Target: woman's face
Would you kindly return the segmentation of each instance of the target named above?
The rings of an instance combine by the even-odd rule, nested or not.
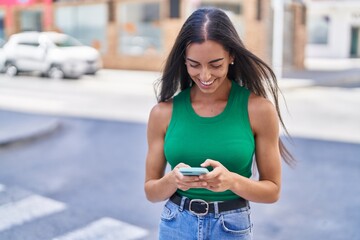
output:
[[[213,93],[227,80],[227,76],[229,65],[233,60],[229,53],[224,49],[222,45],[214,41],[208,40],[202,43],[192,43],[187,47],[186,52],[186,58],[185,63],[187,67],[187,71],[192,79],[201,91],[205,93]]]

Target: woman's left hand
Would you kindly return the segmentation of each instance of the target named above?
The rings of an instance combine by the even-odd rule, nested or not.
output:
[[[203,163],[202,162],[201,167],[208,167],[210,166],[214,168],[211,172],[204,175],[199,176],[200,179],[203,183],[203,187],[212,191],[217,192],[221,192],[230,189],[233,182],[233,173],[231,172],[226,168],[219,162],[214,160],[208,159]]]

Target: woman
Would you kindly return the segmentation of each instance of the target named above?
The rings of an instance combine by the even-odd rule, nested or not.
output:
[[[223,11],[213,8],[203,8],[195,11],[185,22],[168,57],[160,83],[161,87],[157,105],[151,111],[148,124],[148,152],[146,162],[145,192],[148,199],[153,202],[168,200],[162,213],[159,234],[159,239],[252,239],[249,201],[264,203],[272,203],[278,200],[281,186],[281,154],[285,160],[291,161],[279,138],[279,120],[282,124],[278,103],[276,79],[271,69],[261,60],[245,48],[229,18]],[[185,176],[179,171],[179,167],[207,167],[211,172],[198,176]],[[255,159],[259,175],[259,180],[250,179],[253,159]],[[172,171],[165,173],[166,163],[171,165]],[[268,98],[269,91],[274,105]]]

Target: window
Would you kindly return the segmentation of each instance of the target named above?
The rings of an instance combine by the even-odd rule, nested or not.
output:
[[[180,16],[180,0],[170,0],[170,18],[179,18]]]
[[[328,43],[328,35],[329,31],[330,19],[328,16],[313,16],[309,18],[308,25],[308,43],[313,44],[322,44],[324,45]]]
[[[4,25],[4,21],[5,15],[4,11],[0,10],[0,43],[1,46],[1,42],[4,40],[1,40],[1,38],[3,39],[5,38]]]
[[[42,31],[42,19],[43,17],[41,11],[35,10],[25,10],[20,12],[20,31]]]
[[[106,33],[108,17],[108,9],[106,4],[95,4],[93,5],[73,6],[69,6],[57,7],[55,15],[55,22],[57,27],[60,31],[73,37],[77,39],[82,43],[89,46],[92,46],[98,49],[102,52],[106,52],[107,46]]]
[[[21,41],[17,44],[20,45],[33,47],[37,47],[39,46],[39,42],[25,41]]]
[[[160,24],[160,2],[148,2],[144,3],[138,2],[136,3],[126,3],[118,5],[118,12],[117,16],[119,17],[118,21],[120,28],[119,44],[118,51],[122,54],[131,55],[136,56],[138,55],[160,53],[163,49],[162,36],[162,30]]]
[[[237,15],[241,15],[243,10],[242,7],[242,5],[238,3],[224,3],[223,1],[221,2],[215,3],[217,2],[212,2],[202,1],[201,5],[199,6],[204,7],[214,7],[219,8],[225,11],[230,11]]]
[[[49,37],[54,44],[58,47],[65,48],[65,47],[82,46],[82,44],[77,40],[69,36],[65,35],[58,35],[54,36],[49,36]]]
[[[256,5],[256,20],[260,21],[262,18],[262,0],[257,0]]]

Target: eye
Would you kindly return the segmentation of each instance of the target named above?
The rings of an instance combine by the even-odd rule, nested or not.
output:
[[[222,65],[211,65],[212,68],[217,69],[222,67]]]
[[[201,65],[197,64],[190,64],[189,63],[190,67],[195,68],[199,67]]]

